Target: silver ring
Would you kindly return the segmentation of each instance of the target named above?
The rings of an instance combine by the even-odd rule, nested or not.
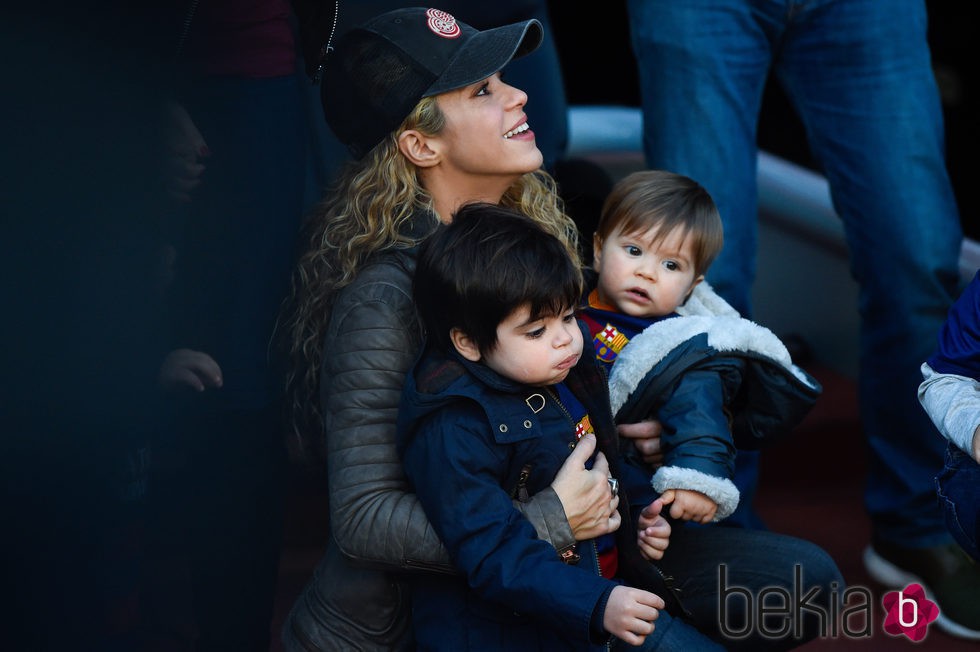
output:
[[[611,489],[611,493],[613,497],[618,497],[619,481],[615,478],[609,477],[607,480]]]

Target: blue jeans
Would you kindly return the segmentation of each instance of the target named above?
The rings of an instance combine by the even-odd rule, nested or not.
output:
[[[682,602],[691,615],[683,620],[662,612],[655,624],[655,630],[641,648],[662,652],[723,649],[758,652],[795,648],[827,632],[832,604],[838,604],[845,584],[838,567],[826,552],[810,542],[762,530],[721,527],[708,528],[677,525],[672,533],[670,546],[658,565],[665,575],[675,578]],[[764,590],[785,595],[802,595],[813,590],[811,609],[790,618],[798,628],[786,632],[776,631],[786,623],[760,622],[759,599]],[[821,622],[820,609],[828,614]],[[838,593],[838,601],[832,602],[833,593]]]
[[[916,400],[920,363],[931,354],[940,327],[958,287],[958,258],[963,235],[944,159],[943,120],[926,37],[926,12],[923,0],[816,0],[804,3],[763,0],[629,0],[632,41],[638,64],[644,119],[644,144],[648,165],[685,174],[702,183],[715,199],[724,221],[725,247],[708,274],[708,281],[744,315],[752,312],[749,297],[756,269],[757,227],[757,120],[768,74],[776,76],[802,120],[811,150],[828,178],[835,210],[842,219],[851,256],[851,272],[859,285],[860,343],[860,402],[863,428],[870,448],[865,503],[876,537],[907,546],[931,546],[950,540],[936,504],[932,478],[942,462],[942,441]]]
[[[980,465],[968,455],[950,442],[947,447],[944,470],[936,476],[936,487],[945,515],[947,527],[960,546],[976,560],[980,563]]]
[[[724,647],[701,633],[691,625],[678,618],[674,617],[662,610],[655,624],[654,632],[644,640],[640,646],[632,646],[616,638],[611,649],[617,652],[650,652],[723,651]]]

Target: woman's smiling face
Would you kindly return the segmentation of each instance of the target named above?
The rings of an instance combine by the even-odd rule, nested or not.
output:
[[[443,143],[444,162],[461,172],[477,175],[497,175],[518,176],[539,169],[543,162],[543,157],[535,142],[535,136],[528,123],[524,107],[527,102],[527,93],[505,83],[499,72],[482,81],[437,96],[436,100],[446,119],[446,126],[435,139]]]

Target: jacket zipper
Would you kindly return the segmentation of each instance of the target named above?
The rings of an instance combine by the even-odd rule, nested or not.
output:
[[[339,14],[339,0],[335,0],[334,7],[334,14],[330,33],[326,42],[320,49],[317,67],[313,76],[312,80],[314,84],[321,82],[326,58],[333,49],[332,42],[337,26]]]
[[[191,25],[199,4],[199,0],[191,0],[184,15],[181,31],[178,36],[178,40],[175,48],[174,57],[175,61],[180,57],[185,43],[189,35]]]
[[[690,616],[690,612],[681,602],[678,594],[681,590],[674,586],[674,577],[665,575],[658,565],[651,562],[650,565],[653,569],[662,579],[668,591],[670,591],[676,603],[684,614]],[[574,422],[570,414],[560,401],[555,392],[551,387],[544,387],[545,390],[573,426],[574,428]],[[598,550],[593,539],[592,544],[596,562],[596,569],[600,576],[602,576],[599,564],[599,559]],[[611,641],[606,644],[607,650],[611,650]],[[577,444],[577,440],[570,443],[570,448]]]
[[[591,540],[591,544],[593,555],[595,561],[594,568],[599,577],[604,577],[602,573],[601,564],[598,552],[598,548],[595,540]],[[612,648],[612,643],[613,637],[610,635],[604,645],[607,652],[611,652]]]
[[[564,549],[557,552],[565,564],[577,564],[581,557],[577,551],[577,543],[574,543]],[[545,392],[553,401],[564,415],[574,430],[574,421],[571,415],[559,400],[555,391],[550,387],[544,387]],[[577,443],[577,439],[570,442],[568,446],[571,451]]]
[[[559,399],[556,392],[549,386],[544,388],[548,395],[558,407],[573,428],[575,427],[575,423],[571,415]],[[577,444],[577,439],[570,443],[570,448],[574,448],[574,445]]]
[[[532,464],[525,464],[522,468],[519,475],[517,486],[515,490],[516,499],[525,504],[529,499],[529,494],[527,488],[527,482],[532,468]]]

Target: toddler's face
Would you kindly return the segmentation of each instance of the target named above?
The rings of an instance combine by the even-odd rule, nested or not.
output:
[[[573,311],[569,310],[563,314],[531,320],[529,306],[525,305],[511,313],[497,328],[497,343],[494,349],[483,356],[483,362],[502,376],[533,386],[551,385],[562,381],[578,361],[583,349],[583,338]]]
[[[692,238],[677,228],[660,239],[658,227],[643,232],[627,233],[615,230],[603,241],[594,241],[594,268],[599,275],[598,294],[601,301],[628,315],[648,318],[664,316],[673,312],[683,303],[703,277],[695,276]]]

